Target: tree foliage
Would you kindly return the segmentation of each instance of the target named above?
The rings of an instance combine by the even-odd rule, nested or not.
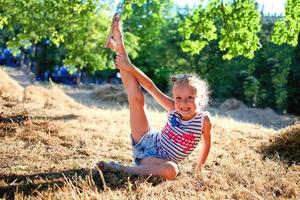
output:
[[[201,6],[190,15],[187,18],[179,29],[180,33],[184,36],[185,40],[182,44],[183,51],[193,54],[197,54],[210,42],[218,38],[216,23],[217,21],[221,21],[221,25],[218,26],[220,32],[219,49],[225,52],[223,58],[228,60],[241,55],[250,58],[254,58],[254,52],[260,48],[259,39],[257,35],[261,28],[260,19],[261,18],[260,14],[256,8],[255,0],[236,0],[230,3],[218,0],[214,0],[209,2],[209,3],[205,8]]]
[[[291,45],[295,47],[298,43],[298,38],[300,31],[300,0],[287,0],[287,3],[285,7],[285,17],[279,20],[275,23],[272,41],[280,45],[286,43]]]
[[[167,81],[169,74],[175,66],[171,64],[178,56],[178,51],[173,49],[179,49],[175,45],[174,40],[176,33],[177,26],[176,25],[176,20],[170,11],[172,5],[170,0],[148,0],[144,3],[131,4],[131,8],[135,13],[129,16],[128,16],[124,22],[124,30],[132,33],[139,38],[137,46],[139,47],[138,56],[133,62],[154,79],[157,84],[166,89],[167,85]],[[124,40],[127,40],[126,36]]]
[[[214,23],[214,21],[215,13],[213,4],[209,4],[207,8],[206,9],[200,6],[199,8],[195,10],[193,14],[187,17],[184,22],[179,29],[179,31],[183,36],[185,40],[182,42],[181,46],[183,51],[191,53],[191,55],[198,54],[205,46],[209,44],[212,40],[217,39],[216,27]]]
[[[102,46],[107,35],[111,19],[107,12],[102,12],[105,10],[110,10],[109,6],[101,1],[89,0],[84,1],[78,0],[43,0],[39,1],[33,0],[0,0],[1,7],[0,10],[0,27],[16,33],[7,40],[7,46],[13,51],[15,55],[21,52],[20,47],[27,48],[33,45],[38,46],[45,40],[50,40],[50,45],[54,45],[57,49],[63,49],[65,53],[63,60],[64,64],[72,71],[79,70],[84,68],[89,71],[94,71],[112,66],[112,58]],[[137,40],[129,33],[132,44]],[[129,43],[130,53],[134,51]]]
[[[254,52],[258,50],[261,47],[257,33],[261,31],[261,18],[260,14],[256,8],[255,0],[235,0],[231,5],[229,3],[225,4],[223,2],[220,7],[221,11],[221,16],[223,24],[221,31],[221,38],[219,44],[219,48],[227,53],[222,57],[229,60],[233,58],[241,55],[250,58],[254,58]]]

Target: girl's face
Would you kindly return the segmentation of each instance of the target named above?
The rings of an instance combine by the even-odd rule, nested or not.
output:
[[[173,96],[175,103],[175,107],[176,111],[180,114],[182,120],[187,120],[191,119],[196,115],[199,105],[199,99],[197,96],[197,94],[195,88],[189,85],[181,84],[175,84],[172,91],[173,92]]]

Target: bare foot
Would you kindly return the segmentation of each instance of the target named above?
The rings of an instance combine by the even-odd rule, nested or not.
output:
[[[110,30],[104,45],[105,48],[110,48],[110,50],[113,45],[110,44],[110,40],[113,38],[112,35],[114,24],[114,22],[118,16],[116,15],[118,14],[115,14],[112,19]]]
[[[96,163],[96,167],[95,168],[96,170],[107,171],[123,171],[121,170],[125,167],[120,164],[120,163],[112,161],[108,162],[107,163],[103,161],[100,161]]]
[[[122,53],[124,49],[124,47],[122,33],[120,25],[120,18],[118,15],[114,15],[112,22],[111,29],[109,36],[105,45],[105,47],[110,49],[116,52],[117,53]]]

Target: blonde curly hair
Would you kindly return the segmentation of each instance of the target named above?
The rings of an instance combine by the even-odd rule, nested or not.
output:
[[[177,85],[188,85],[194,88],[196,92],[198,98],[200,98],[199,104],[200,108],[204,108],[209,102],[209,93],[208,84],[202,79],[198,76],[194,74],[180,74],[171,77],[171,80],[173,84],[172,90]]]

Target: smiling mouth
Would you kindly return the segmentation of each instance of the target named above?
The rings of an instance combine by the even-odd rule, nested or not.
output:
[[[180,110],[184,112],[186,112],[190,110],[190,108],[181,108]]]

